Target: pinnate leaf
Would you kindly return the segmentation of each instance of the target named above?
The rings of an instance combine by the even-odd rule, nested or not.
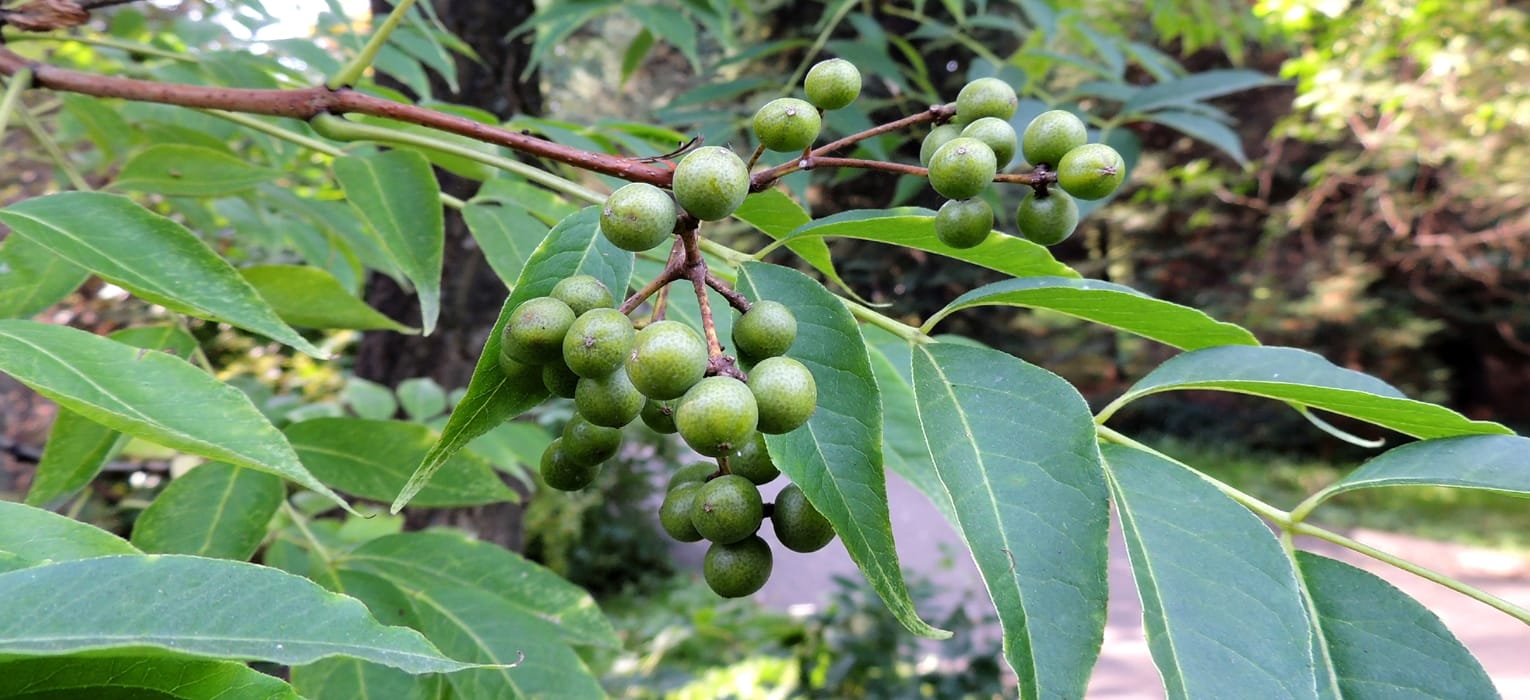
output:
[[[1522,496],[1530,495],[1530,438],[1514,435],[1471,435],[1420,441],[1394,448],[1370,460],[1321,491],[1316,500],[1320,502],[1340,493],[1366,488],[1394,486],[1442,486],[1493,491]]]
[[[418,153],[405,150],[393,150],[362,156],[348,156],[334,161],[334,171],[352,209],[372,233],[389,258],[413,285],[420,299],[423,330],[426,335],[432,332],[438,319],[444,244],[444,220],[441,208],[439,184],[427,159]]]
[[[268,523],[285,496],[285,489],[280,479],[270,474],[222,463],[209,463],[197,467],[171,482],[133,524],[132,542],[146,552],[196,555],[244,561],[252,556],[265,536]]]
[[[223,151],[187,144],[156,144],[130,157],[111,185],[111,189],[152,193],[173,196],[205,197],[235,194],[279,177],[281,171],[257,166]]]
[[[165,656],[129,657],[46,657],[0,662],[0,698],[148,698],[174,700],[301,700],[294,690],[280,679],[236,662],[177,658]]]
[[[418,464],[438,438],[436,433],[424,425],[400,421],[344,418],[316,418],[287,426],[285,433],[305,465],[319,478],[340,491],[371,500],[389,502],[409,479],[412,466]],[[506,486],[483,459],[467,452],[449,457],[436,480],[430,481],[411,503],[421,507],[458,507],[519,500],[519,495]]]

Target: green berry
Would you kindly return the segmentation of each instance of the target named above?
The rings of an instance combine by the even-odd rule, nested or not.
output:
[[[1095,200],[1109,196],[1119,187],[1125,178],[1126,168],[1122,156],[1113,148],[1105,144],[1095,143],[1080,146],[1069,151],[1062,158],[1057,167],[1058,183],[1063,190],[1080,199]]]
[[[997,169],[1003,170],[1013,159],[1018,147],[1017,138],[1014,128],[1008,121],[994,117],[983,117],[968,124],[961,132],[961,136],[978,139],[990,147],[995,155]]]
[[[681,542],[695,542],[703,539],[692,521],[692,509],[696,494],[703,486],[703,482],[686,482],[677,485],[666,494],[659,509],[659,517],[662,528],[674,539]]]
[[[997,171],[996,158],[993,150],[981,141],[968,137],[958,137],[941,146],[930,159],[928,176],[931,186],[940,194],[949,199],[966,199],[977,196],[992,182]]]
[[[543,384],[552,395],[564,398],[573,398],[577,383],[580,377],[569,369],[564,362],[551,362],[542,366],[541,373]]]
[[[576,316],[581,316],[592,309],[615,307],[615,302],[611,292],[599,279],[589,275],[575,275],[559,281],[552,290],[550,296],[565,302],[574,312]]]
[[[936,151],[942,146],[961,135],[962,127],[954,124],[946,124],[935,128],[922,140],[920,151],[920,163],[922,167],[928,167],[930,161]]]
[[[995,117],[1006,121],[1013,116],[1018,106],[1018,99],[1013,87],[1000,79],[989,77],[971,81],[961,89],[957,97],[955,118],[958,123],[966,124],[985,117]]]
[[[503,373],[508,376],[517,376],[534,371],[538,373],[534,376],[540,377],[540,370],[535,366],[522,363],[511,357],[506,352],[502,343],[497,359],[498,366]]]
[[[716,464],[709,462],[694,462],[674,472],[667,485],[667,490],[673,490],[686,483],[694,483],[701,484],[706,482],[707,478],[718,471]]]
[[[634,343],[636,334],[630,319],[616,309],[606,308],[596,308],[584,313],[571,325],[565,336],[562,348],[562,356],[570,371],[581,377],[594,378],[607,376],[622,366]]]
[[[704,577],[710,588],[721,597],[736,598],[750,595],[760,590],[769,579],[773,564],[773,559],[769,544],[755,535],[733,544],[714,544],[709,547],[703,562]]]
[[[673,434],[677,432],[674,420],[674,411],[677,404],[672,400],[656,400],[651,398],[646,400],[640,416],[645,425],[657,433],[662,434]]]
[[[692,520],[697,532],[710,541],[726,544],[736,542],[754,534],[763,520],[763,504],[757,485],[742,476],[729,474],[721,476],[704,483],[696,494],[691,509]]]
[[[802,151],[811,145],[818,137],[821,127],[821,119],[816,108],[804,100],[793,98],[780,98],[771,101],[759,109],[753,119],[754,134],[768,150],[782,152]]]
[[[944,243],[953,248],[963,249],[977,246],[986,240],[993,228],[994,216],[991,206],[980,197],[962,200],[948,200],[937,212],[934,224],[937,237]]]
[[[565,302],[549,297],[538,297],[523,302],[512,313],[503,330],[501,351],[513,359],[523,364],[540,365],[557,360],[560,356],[564,337],[575,318],[573,312]]]
[[[757,426],[758,410],[756,401],[748,386],[732,377],[713,376],[696,383],[682,398],[675,413],[675,421],[679,434],[690,447],[701,454],[712,457],[723,456],[742,446]]]
[[[758,414],[757,429],[761,432],[775,434],[790,432],[805,423],[816,410],[816,383],[810,371],[799,361],[784,357],[772,357],[764,360],[755,365],[749,374],[748,386],[756,401]]]
[[[562,435],[563,450],[568,459],[578,464],[589,465],[599,464],[615,456],[621,445],[621,429],[596,425],[577,412],[565,426]]]
[[[805,553],[819,550],[832,540],[835,534],[831,524],[806,498],[798,485],[792,484],[783,489],[777,496],[772,509],[772,527],[781,544],[791,550]]]
[[[1038,115],[1027,126],[1022,136],[1022,154],[1026,162],[1034,166],[1045,165],[1055,170],[1064,155],[1087,142],[1087,131],[1085,123],[1072,113],[1062,110],[1051,110]]]
[[[765,300],[757,302],[735,322],[732,328],[732,341],[740,355],[752,361],[784,354],[796,338],[797,323],[794,315],[788,307],[776,301]]]
[[[600,216],[601,231],[612,244],[622,249],[635,252],[646,251],[660,244],[673,232],[677,218],[674,200],[660,188],[646,183],[630,183],[613,192],[606,201]]]
[[[727,458],[730,473],[742,476],[759,486],[768,483],[780,475],[780,471],[774,463],[769,454],[762,433],[757,432],[743,446]]]
[[[1017,225],[1021,233],[1026,239],[1043,246],[1050,246],[1061,242],[1071,235],[1078,223],[1079,215],[1077,204],[1067,192],[1054,188],[1049,190],[1046,197],[1039,197],[1034,190],[1026,193],[1016,212]]]
[[[862,76],[854,64],[845,59],[835,58],[819,62],[810,69],[805,77],[804,86],[808,101],[820,109],[827,110],[839,109],[849,105],[858,97],[862,86]]]
[[[580,379],[576,389],[575,404],[577,411],[594,424],[607,427],[620,428],[631,422],[640,413],[645,398],[633,385],[624,369],[619,368],[608,375],[596,378],[586,377]]]
[[[631,351],[625,361],[627,372],[636,387],[646,396],[653,399],[667,400],[680,397],[703,377],[708,363],[708,353],[706,344],[695,330],[677,321],[666,320],[652,323],[636,334]]]
[[[748,193],[750,182],[747,166],[739,156],[726,148],[709,146],[700,148],[686,155],[675,168],[672,181],[672,187],[676,200],[685,211],[701,220],[719,220],[727,217],[741,205]]]
[[[572,461],[562,447],[562,438],[552,440],[541,457],[540,472],[543,480],[549,487],[564,491],[576,491],[584,488],[593,482],[598,473],[598,465],[583,465]]]

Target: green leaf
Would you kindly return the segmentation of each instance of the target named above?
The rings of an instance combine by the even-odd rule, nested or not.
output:
[[[599,279],[618,297],[628,288],[633,265],[633,254],[614,247],[598,231],[599,207],[586,207],[556,225],[531,255],[486,342],[465,395],[452,412],[440,440],[425,457],[393,503],[392,511],[397,512],[419,492],[450,456],[480,435],[545,400],[548,395],[537,368],[532,368],[515,376],[508,376],[499,368],[498,359],[502,330],[512,311],[526,300],[549,294],[558,281],[576,274],[589,274]]]
[[[20,235],[8,235],[0,244],[0,318],[25,318],[33,316],[63,299],[88,279],[90,272],[59,256],[40,244]]]
[[[678,49],[687,60],[693,70],[700,70],[700,61],[697,51],[697,36],[696,27],[687,16],[675,8],[663,5],[627,4],[624,9],[636,19],[653,35],[660,38]]]
[[[131,146],[132,125],[118,112],[113,103],[98,97],[75,94],[63,94],[60,99],[66,113],[79,122],[88,136],[102,151],[107,160],[116,161],[118,154]]]
[[[412,675],[394,668],[352,658],[335,657],[292,668],[291,683],[303,696],[315,699],[332,698],[392,700],[437,700],[442,698],[446,684],[444,676],[439,674]],[[420,624],[404,592],[386,580],[367,574],[346,570],[330,571],[324,578],[325,584],[332,584],[331,589],[362,601],[381,624],[417,628]]]
[[[266,567],[240,562],[179,555],[128,555],[57,563],[0,574],[0,654],[61,655],[92,651],[151,648],[213,658],[260,660],[292,665],[337,655],[353,656],[415,673],[456,671],[474,666],[445,657],[414,629],[381,626],[358,600],[329,592],[309,580]]]
[[[1257,339],[1247,330],[1234,324],[1217,321],[1199,310],[1154,298],[1128,287],[1098,280],[1057,277],[1033,277],[1007,280],[979,287],[963,294],[927,319],[923,329],[927,332],[941,320],[957,311],[982,305],[1008,305],[1047,309],[1129,332],[1185,350],[1224,345],[1259,345]]]
[[[783,190],[774,188],[749,195],[733,216],[747,223],[776,240],[787,237],[794,231],[812,222],[812,217]],[[785,246],[841,287],[847,287],[835,268],[827,243],[820,238],[802,238],[786,242]]]
[[[42,564],[120,554],[138,554],[138,550],[126,541],[100,528],[43,509],[0,500],[0,521],[6,524],[0,530],[0,555],[9,555],[10,563],[0,570],[20,568]]]
[[[1316,682],[1302,597],[1293,567],[1269,527],[1190,469],[1141,450],[1107,444],[1101,447],[1143,610],[1149,648],[1171,698],[1232,697],[1316,698]]]
[[[353,376],[347,379],[340,397],[356,414],[364,418],[379,420],[387,420],[393,418],[399,408],[394,392],[385,386],[362,378]]]
[[[1139,91],[1121,107],[1121,114],[1134,114],[1179,104],[1192,103],[1254,88],[1283,83],[1278,78],[1254,71],[1241,69],[1228,69],[1207,71],[1184,77],[1155,84]]]
[[[1163,125],[1215,147],[1225,153],[1241,166],[1248,162],[1242,143],[1242,137],[1230,127],[1207,116],[1179,110],[1166,110],[1146,114],[1142,116],[1144,120]]]
[[[820,219],[800,227],[782,239],[789,244],[816,237],[843,237],[874,241],[918,249],[964,261],[1016,277],[1048,276],[1079,277],[1078,273],[1053,258],[1046,248],[1026,240],[996,232],[980,245],[964,249],[953,248],[941,242],[934,232],[934,212],[924,208],[905,207],[885,210],[855,210]]]
[[[319,478],[340,491],[371,500],[389,502],[408,481],[411,466],[419,463],[439,437],[436,433],[424,425],[399,421],[340,418],[318,418],[288,425],[285,433],[305,465]],[[519,500],[519,495],[507,487],[484,460],[471,454],[458,454],[450,457],[443,466],[439,478],[426,485],[411,504],[422,507],[457,507]]]
[[[218,320],[269,337],[315,357],[328,357],[287,325],[234,268],[184,226],[149,211],[123,196],[91,192],[67,192],[24,200],[0,211],[0,221],[13,227],[13,234],[20,234],[139,297],[172,310],[205,319]]]
[[[352,209],[374,235],[390,259],[413,285],[420,298],[423,330],[427,336],[432,332],[438,317],[444,241],[444,220],[439,199],[440,187],[428,161],[417,152],[392,150],[365,156],[348,156],[335,160],[333,169]]]
[[[183,144],[155,144],[131,157],[110,185],[111,189],[177,196],[206,197],[236,194],[281,176],[281,171],[252,165],[249,161],[218,150]]]
[[[935,468],[954,505],[960,528],[997,609],[1004,636],[1005,658],[1018,675],[1023,697],[1082,697],[1102,641],[1107,599],[1106,573],[1109,509],[1092,416],[1086,403],[1073,387],[1056,375],[995,350],[940,343],[913,348],[913,383],[919,414]]]
[[[783,435],[766,435],[767,448],[778,464],[817,509],[827,517],[855,563],[895,616],[910,632],[930,638],[948,638],[950,633],[930,626],[918,616],[908,592],[893,539],[883,470],[881,399],[860,331],[844,304],[821,285],[795,270],[762,263],[745,263],[739,270],[739,291],[752,299],[771,299],[790,306],[798,319],[798,336],[787,355],[803,363],[814,376],[818,392],[818,409],[804,426]]]
[[[241,274],[288,324],[299,327],[326,329],[385,330],[413,334],[419,331],[392,320],[349,293],[332,274],[318,267],[291,265],[262,265],[241,269]]]
[[[1396,486],[1441,486],[1492,491],[1520,496],[1530,495],[1530,439],[1516,435],[1474,435],[1420,441],[1394,448],[1370,460],[1315,495],[1312,500],[1314,504],[1323,502],[1337,494],[1365,488]]]
[[[653,34],[645,28],[638,33],[628,45],[623,54],[621,66],[619,87],[624,87],[627,82],[649,53],[655,42]]]
[[[1201,389],[1235,392],[1281,400],[1356,418],[1416,437],[1431,438],[1470,434],[1513,434],[1508,428],[1493,422],[1471,420],[1443,406],[1408,399],[1397,389],[1370,375],[1338,367],[1317,354],[1293,348],[1275,347],[1221,346],[1192,351],[1176,356],[1145,376],[1119,398],[1100,412],[1101,418],[1111,416],[1118,407],[1144,396],[1167,391]]]
[[[427,377],[422,377],[405,380],[399,383],[396,392],[405,411],[415,420],[426,420],[444,412],[447,407],[447,396],[443,388],[433,380]]]
[[[253,555],[266,535],[267,526],[285,496],[285,489],[280,479],[270,474],[215,462],[198,466],[170,483],[139,516],[133,525],[132,542],[145,552],[194,555],[244,561]]]
[[[1428,609],[1380,578],[1353,566],[1308,552],[1296,552],[1296,561],[1317,616],[1315,627],[1325,643],[1318,647],[1326,653],[1317,662],[1330,671],[1338,684],[1338,695],[1347,699],[1414,697],[1427,698],[1499,698],[1492,681],[1474,657]]]
[[[869,357],[882,400],[884,418],[883,439],[885,465],[910,483],[928,499],[953,527],[960,526],[949,494],[941,483],[930,456],[919,417],[912,385],[912,349],[909,341],[873,326],[865,325],[861,329],[868,346]]]
[[[236,662],[150,656],[101,658],[81,657],[61,657],[26,659],[0,662],[0,696],[11,698],[148,698],[184,700],[301,700],[293,688],[277,678]]]
[[[286,440],[243,393],[184,361],[159,352],[148,352],[73,328],[13,320],[0,322],[0,370],[64,407],[107,427],[174,449],[278,475],[315,491],[348,508],[342,499],[307,472]]]
[[[517,279],[534,249],[547,234],[549,227],[525,209],[514,205],[496,205],[471,203],[463,208],[461,214],[475,240],[483,251],[492,269],[509,286]]]

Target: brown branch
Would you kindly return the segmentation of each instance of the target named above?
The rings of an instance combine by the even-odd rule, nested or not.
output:
[[[704,258],[699,249],[697,227],[679,232],[680,243],[685,251],[683,277],[690,281],[697,297],[703,329],[708,348],[708,361],[707,376],[721,375],[730,376],[743,381],[747,378],[737,367],[735,358],[725,354],[717,334],[712,308],[707,291],[709,272]]]
[[[708,271],[705,277],[706,284],[716,291],[728,301],[730,305],[741,313],[749,311],[751,305],[747,298]]]
[[[767,189],[783,176],[799,170],[812,169],[806,163],[823,161],[822,157],[870,138],[925,122],[942,123],[949,120],[955,113],[955,105],[935,105],[921,112],[847,136],[818,148],[813,149],[802,158],[754,173],[751,177],[751,192],[758,192]]]
[[[673,245],[664,269],[652,280],[642,288],[627,298],[618,309],[624,314],[630,314],[647,299],[673,282],[684,278],[684,272],[685,262],[682,244],[677,240]]]

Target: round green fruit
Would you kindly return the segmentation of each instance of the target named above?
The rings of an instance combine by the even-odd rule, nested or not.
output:
[[[818,108],[825,110],[834,110],[848,106],[858,97],[862,86],[862,76],[854,64],[847,60],[838,58],[818,62],[806,74],[804,86],[808,101]]]
[[[754,536],[732,544],[714,544],[709,547],[703,562],[704,577],[709,587],[720,596],[727,598],[736,598],[750,595],[760,590],[769,579],[773,564],[773,558],[769,545],[761,538]]]
[[[635,252],[646,251],[662,243],[674,230],[677,218],[675,201],[659,187],[645,183],[630,183],[613,192],[606,201],[600,216],[601,231],[612,244],[622,249]]]
[[[747,166],[739,156],[726,148],[709,146],[697,149],[686,155],[675,168],[672,185],[676,200],[685,211],[701,220],[719,220],[727,217],[740,206],[748,193],[750,182]]]
[[[552,395],[564,398],[573,398],[580,377],[569,369],[564,362],[550,362],[542,367],[541,374],[543,384]]]
[[[615,303],[611,291],[598,279],[589,275],[575,275],[559,281],[554,287],[550,296],[565,302],[574,312],[577,318],[592,309],[613,307]]]
[[[673,434],[677,432],[674,420],[674,413],[676,402],[669,400],[663,400],[647,399],[640,414],[641,419],[650,429],[660,434]]]
[[[764,360],[755,365],[749,374],[748,388],[752,391],[757,407],[758,416],[757,429],[761,432],[773,434],[786,433],[799,427],[809,419],[816,409],[816,383],[810,371],[799,361],[784,357],[772,357]]]
[[[702,484],[707,482],[707,478],[718,471],[716,464],[709,462],[694,462],[674,472],[667,485],[667,490],[674,490],[683,484],[690,483]]]
[[[920,165],[927,168],[930,161],[936,151],[942,146],[961,135],[962,127],[954,124],[946,124],[935,128],[922,140],[920,151]]]
[[[1008,121],[994,117],[983,117],[968,124],[961,132],[961,136],[977,139],[988,145],[995,155],[997,170],[1003,170],[1013,159],[1018,147],[1018,140],[1014,128]]]
[[[696,494],[704,485],[700,482],[686,482],[677,485],[666,494],[659,509],[660,523],[665,532],[674,539],[681,542],[695,542],[703,539],[692,521],[692,509]]]
[[[1062,189],[1077,198],[1088,200],[1102,199],[1115,192],[1125,178],[1126,168],[1123,158],[1116,150],[1105,144],[1095,143],[1080,146],[1069,151],[1062,158],[1057,168],[1058,182]]]
[[[638,390],[651,399],[669,400],[679,397],[704,377],[708,362],[707,346],[698,333],[679,321],[665,320],[650,324],[637,334],[625,363],[628,375]]]
[[[929,161],[928,176],[931,186],[940,194],[949,199],[966,199],[978,196],[993,180],[997,171],[996,158],[993,150],[981,141],[968,137],[958,137],[948,142],[937,150]]]
[[[772,527],[781,544],[791,550],[805,553],[819,550],[832,540],[835,533],[830,523],[808,500],[796,484],[791,484],[783,489],[777,496],[772,509]]]
[[[1027,125],[1021,140],[1022,154],[1026,162],[1034,166],[1045,165],[1055,170],[1064,155],[1087,142],[1087,131],[1085,123],[1072,113],[1062,110],[1052,110],[1040,114]]]
[[[587,465],[597,465],[615,456],[621,445],[621,429],[597,425],[591,422],[580,414],[576,413],[572,419],[566,423],[562,435],[563,450],[568,459],[578,464]]]
[[[802,151],[810,146],[818,137],[821,127],[821,119],[816,107],[803,100],[794,98],[778,98],[761,107],[754,116],[753,127],[755,135],[768,150],[782,152]]]
[[[706,377],[695,384],[681,399],[675,414],[675,421],[679,434],[692,449],[701,454],[712,457],[723,456],[742,446],[756,427],[759,415],[755,398],[748,386],[734,378],[725,376]]]
[[[709,541],[726,544],[736,542],[754,534],[763,520],[763,504],[757,485],[742,476],[728,474],[708,481],[697,491],[690,509],[693,523],[698,533]]]
[[[588,377],[579,379],[575,396],[575,406],[579,413],[596,425],[614,428],[624,427],[639,415],[645,399],[629,379],[625,369],[619,368],[608,375],[596,378]]]
[[[540,464],[540,473],[544,482],[551,488],[564,491],[576,491],[584,488],[593,482],[598,473],[598,465],[583,465],[572,461],[562,447],[562,438],[553,440],[544,451]]]
[[[597,308],[588,311],[575,320],[565,336],[562,351],[564,360],[570,371],[579,376],[592,378],[607,376],[622,366],[633,345],[636,333],[629,318],[616,309],[606,308]]]
[[[523,364],[540,365],[559,359],[565,335],[575,319],[573,312],[565,302],[549,297],[538,297],[523,302],[512,313],[503,330],[501,352]]]
[[[953,248],[963,249],[977,246],[987,239],[993,229],[994,215],[991,206],[983,199],[974,197],[970,199],[960,200],[950,200],[943,204],[937,213],[934,224],[937,237],[944,243]]]
[[[754,303],[732,326],[732,340],[739,354],[750,361],[784,354],[796,338],[797,324],[794,314],[787,306],[775,301],[765,300]]]
[[[1077,226],[1079,213],[1076,201],[1066,192],[1055,188],[1049,190],[1046,197],[1039,197],[1033,190],[1025,194],[1016,212],[1017,227],[1026,239],[1043,246],[1050,246],[1061,242],[1070,236]]]
[[[758,486],[768,483],[780,475],[780,471],[774,463],[769,454],[762,433],[757,432],[743,446],[727,458],[730,473],[745,477]]]
[[[955,119],[960,123],[966,124],[985,117],[992,117],[1007,120],[1013,116],[1018,106],[1018,99],[1014,90],[1008,83],[996,78],[988,77],[971,81],[961,89],[957,98]]]

